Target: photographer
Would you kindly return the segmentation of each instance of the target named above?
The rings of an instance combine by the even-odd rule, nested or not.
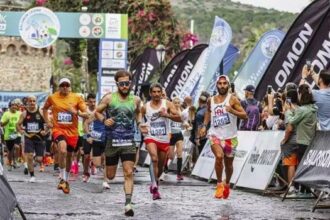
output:
[[[279,93],[273,93],[272,94],[273,90],[271,86],[268,86],[267,92],[268,104],[268,113],[270,114],[267,119],[266,122],[267,128],[274,130],[284,130],[284,125],[283,121],[284,117],[283,110],[283,100]]]

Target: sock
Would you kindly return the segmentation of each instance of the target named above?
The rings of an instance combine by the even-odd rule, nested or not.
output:
[[[28,168],[27,162],[24,162],[24,168]]]
[[[64,178],[65,173],[64,175],[65,172],[65,168],[61,169],[63,168],[60,168],[60,175],[61,179],[65,179]]]
[[[67,183],[70,173],[71,172],[64,171],[64,178],[63,176],[64,181],[66,181]]]
[[[131,203],[132,194],[125,194],[125,199],[126,197],[125,203],[125,207],[126,205]]]
[[[34,172],[30,172],[30,176],[33,177],[34,176]]]
[[[177,158],[177,175],[181,175],[182,163],[182,158]]]
[[[154,174],[153,162],[151,162],[151,164],[149,166],[149,171],[152,185],[155,186],[157,186],[156,180]]]

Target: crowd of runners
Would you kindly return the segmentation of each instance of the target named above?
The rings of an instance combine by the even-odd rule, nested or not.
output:
[[[77,175],[81,163],[82,181],[88,183],[91,176],[97,173],[104,179],[102,188],[109,189],[111,181],[115,176],[120,158],[124,175],[125,215],[133,217],[132,196],[139,148],[144,144],[150,156],[151,161],[149,167],[151,183],[149,187],[153,200],[161,199],[160,188],[160,177],[167,168],[168,161],[177,158],[177,181],[183,181],[182,153],[184,142],[183,133],[190,133],[190,141],[195,145],[191,164],[195,163],[205,144],[209,141],[215,157],[215,168],[217,179],[217,184],[214,197],[218,199],[227,199],[230,194],[230,179],[233,172],[233,162],[238,141],[237,134],[239,130],[285,130],[285,136],[281,143],[282,163],[286,170],[284,177],[289,181],[293,178],[295,170],[306,148],[310,143],[317,129],[330,130],[330,74],[324,70],[317,74],[310,69],[303,67],[301,84],[288,83],[283,90],[274,91],[270,87],[265,99],[259,102],[254,97],[255,88],[252,84],[245,87],[245,97],[238,97],[228,77],[224,75],[219,76],[217,83],[217,94],[213,96],[203,91],[198,98],[198,106],[193,106],[192,97],[187,97],[183,100],[176,98],[169,100],[160,83],[150,84],[149,93],[150,97],[146,100],[132,94],[132,75],[126,71],[118,71],[115,76],[118,91],[105,95],[98,104],[94,94],[88,94],[86,98],[82,95],[71,91],[71,81],[67,78],[60,79],[58,83],[58,91],[48,97],[43,106],[38,106],[36,96],[29,96],[23,100],[15,99],[10,102],[6,111],[2,113],[1,122],[6,157],[5,163],[9,172],[20,164],[24,165],[24,174],[29,176],[29,182],[36,182],[35,168],[37,164],[42,173],[45,166],[52,165],[59,175],[57,189],[66,194],[70,193],[69,175]],[[314,80],[320,90],[313,90],[306,83],[308,77]],[[291,194],[298,193],[298,186],[292,186]],[[136,138],[137,131],[142,135],[141,144]],[[299,190],[309,191],[299,186]]]

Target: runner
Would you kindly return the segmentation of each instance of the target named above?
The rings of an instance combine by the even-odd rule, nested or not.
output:
[[[144,141],[151,158],[151,163],[149,167],[150,174],[151,180],[150,191],[153,195],[153,200],[161,199],[160,194],[158,190],[159,186],[159,179],[162,173],[169,148],[170,136],[169,138],[170,126],[170,120],[178,122],[181,122],[181,117],[177,112],[174,106],[171,102],[167,100],[162,98],[162,87],[159,83],[155,83],[151,85],[149,92],[151,97],[151,101],[147,102],[145,106],[143,106],[141,110],[142,116],[145,116],[147,120],[146,124],[140,125],[141,133],[145,135]]]
[[[86,106],[84,101],[78,94],[71,92],[71,81],[67,78],[62,78],[59,82],[59,91],[55,92],[54,94],[49,96],[46,101],[43,108],[43,115],[46,122],[49,128],[52,128],[53,140],[57,145],[59,153],[59,159],[60,175],[61,179],[59,183],[57,188],[61,190],[66,194],[70,193],[70,189],[68,181],[71,165],[72,159],[72,154],[77,145],[78,137],[78,116],[84,117],[88,117],[88,113],[86,113]],[[48,115],[48,109],[52,107],[53,119],[53,123],[49,120]]]
[[[27,99],[27,104],[26,108],[20,116],[19,120],[16,125],[17,130],[24,136],[24,153],[26,157],[27,161],[28,169],[31,177],[29,182],[36,182],[34,174],[34,163],[33,165],[34,153],[36,157],[36,161],[40,164],[40,167],[43,167],[42,162],[45,150],[45,146],[43,138],[48,133],[44,129],[44,120],[42,116],[41,112],[39,108],[36,104],[36,96],[28,96]]]
[[[208,105],[204,120],[203,126],[200,131],[201,138],[206,135],[206,128],[211,120],[211,124],[208,135],[211,145],[211,149],[215,156],[215,169],[217,177],[217,186],[215,194],[215,198],[221,199],[222,198],[227,199],[230,193],[230,181],[233,171],[233,162],[236,148],[238,143],[237,136],[237,117],[241,119],[247,119],[247,115],[236,96],[232,96],[228,91],[229,91],[230,82],[228,76],[222,75],[218,77],[217,84],[218,95],[211,97],[208,101],[207,105]],[[222,181],[223,163],[224,161],[226,177],[225,182]]]
[[[16,124],[18,121],[21,113],[18,109],[19,103],[17,100],[13,100],[13,101],[9,103],[9,110],[8,110],[2,115],[1,120],[1,126],[4,127],[4,139],[6,146],[8,153],[7,151],[8,167],[8,171],[12,171],[12,168],[16,168],[14,155],[15,149],[15,147],[19,147],[20,141],[21,143],[21,138],[18,134],[16,128]]]
[[[132,206],[131,201],[133,190],[133,169],[135,160],[136,148],[134,142],[134,119],[136,119],[139,125],[141,121],[140,106],[140,99],[136,96],[130,93],[132,76],[129,72],[123,71],[118,71],[115,75],[115,79],[118,91],[117,92],[105,95],[97,107],[95,116],[106,125],[106,130],[107,138],[105,154],[106,158],[106,169],[107,177],[111,180],[115,177],[118,163],[120,158],[123,166],[123,170],[125,179],[124,186],[125,195],[126,199],[125,204],[125,216],[133,216],[134,212]],[[106,117],[102,114],[105,110]]]
[[[170,148],[169,159],[173,160],[174,159],[174,155],[176,152],[177,159],[177,180],[179,181],[183,180],[183,176],[181,175],[182,163],[183,143],[183,139],[184,140],[182,132],[184,129],[183,127],[183,123],[179,122],[171,121],[171,129]],[[181,104],[180,99],[177,97],[172,100],[175,107],[178,113],[181,115]],[[175,150],[176,147],[176,151]]]

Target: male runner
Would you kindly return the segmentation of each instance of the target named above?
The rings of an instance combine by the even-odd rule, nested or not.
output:
[[[26,157],[27,161],[28,169],[31,177],[29,181],[32,183],[36,181],[34,174],[34,163],[33,165],[34,153],[36,156],[36,160],[42,167],[42,161],[44,154],[45,150],[45,146],[43,138],[47,133],[44,129],[44,120],[40,110],[36,104],[36,96],[28,96],[27,99],[27,105],[25,109],[20,116],[19,120],[16,125],[17,130],[24,136],[24,153]]]
[[[228,92],[229,90],[230,82],[228,76],[222,75],[218,77],[217,84],[218,95],[211,97],[208,101],[207,105],[208,105],[204,120],[203,126],[200,131],[200,136],[202,137],[206,135],[206,127],[211,119],[211,124],[208,135],[211,145],[211,149],[215,156],[215,169],[217,177],[217,186],[215,194],[215,198],[221,199],[222,198],[227,199],[230,192],[230,181],[233,171],[233,161],[236,148],[238,143],[237,136],[237,117],[241,119],[247,119],[247,115],[241,105],[239,100]],[[222,182],[223,163],[224,161],[226,177],[225,183]]]
[[[105,95],[97,107],[95,116],[106,125],[106,131],[107,137],[105,153],[106,159],[106,170],[107,176],[110,180],[114,178],[116,173],[119,157],[122,161],[124,176],[124,188],[126,200],[125,203],[125,216],[133,216],[134,212],[131,204],[131,200],[133,189],[133,172],[135,159],[136,149],[134,142],[134,119],[136,119],[139,125],[141,121],[140,106],[140,98],[130,93],[131,89],[131,83],[132,77],[130,73],[122,70],[115,73],[115,79],[118,91],[110,94]],[[106,116],[102,115],[105,110]]]
[[[155,83],[150,86],[150,91],[151,101],[147,102],[145,106],[143,106],[141,110],[142,116],[145,116],[147,120],[146,124],[140,126],[141,133],[145,135],[144,141],[151,158],[151,163],[149,167],[150,174],[151,180],[150,191],[153,195],[154,200],[161,198],[158,189],[159,178],[162,174],[169,148],[170,144],[170,120],[178,122],[181,122],[181,118],[173,104],[169,101],[162,98],[162,87],[159,83]]]
[[[88,117],[88,114],[86,112],[86,106],[84,101],[81,96],[75,93],[71,92],[71,81],[67,78],[62,78],[59,82],[59,90],[52,95],[49,96],[46,101],[43,108],[43,115],[46,122],[49,128],[52,128],[53,140],[57,144],[59,155],[59,163],[61,180],[60,181],[57,188],[62,190],[67,195],[70,191],[68,180],[71,166],[72,158],[72,154],[77,145],[78,137],[78,116],[84,117]],[[49,120],[48,115],[48,108],[52,108],[53,118],[53,123]]]

